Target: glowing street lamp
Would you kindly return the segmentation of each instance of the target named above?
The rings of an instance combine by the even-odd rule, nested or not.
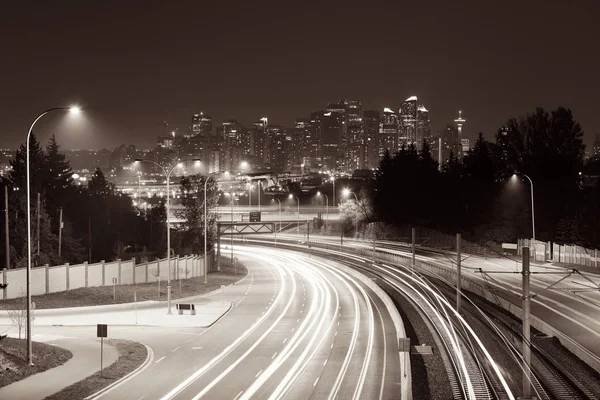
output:
[[[156,161],[147,159],[134,159],[134,166],[144,162],[152,163],[162,169],[166,179],[166,193],[167,235],[167,265],[168,269],[167,292],[167,299],[168,309],[167,314],[171,315],[171,271],[170,254],[171,252],[170,235],[170,179],[173,172],[177,169],[183,168],[185,162],[179,162],[174,165],[167,171],[168,166],[166,167]],[[199,160],[185,160],[187,161],[193,161],[195,165],[198,165]]]
[[[524,174],[520,174],[529,180],[531,187],[531,203],[532,223],[532,238],[535,243],[535,222],[534,201],[534,190],[533,183],[531,179],[528,175]],[[515,172],[512,176],[512,180],[516,180],[518,176]]]
[[[27,198],[26,204],[27,216],[27,263],[26,278],[27,282],[26,286],[27,298],[27,319],[26,324],[27,346],[27,361],[29,365],[32,365],[32,348],[31,325],[31,215],[30,192],[30,137],[36,123],[45,115],[54,111],[66,111],[72,114],[77,115],[81,112],[81,108],[76,105],[69,107],[64,107],[52,108],[45,111],[38,115],[31,125],[26,138],[26,192]]]
[[[327,236],[328,220],[328,196],[325,194],[318,191],[317,193],[317,197],[319,197],[324,196],[326,200],[326,214],[325,233]]]
[[[290,193],[288,197],[291,199],[295,197],[297,200],[297,234],[299,234],[299,212],[300,214],[299,207],[299,198],[296,196]]]

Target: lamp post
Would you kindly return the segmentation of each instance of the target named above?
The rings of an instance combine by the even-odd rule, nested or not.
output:
[[[532,224],[532,242],[531,246],[533,249],[533,253],[534,261],[536,258],[535,235],[535,221],[534,200],[534,186],[532,181],[530,177],[529,176],[525,174],[520,174],[529,180],[531,187],[531,202]],[[515,178],[518,177],[516,173],[511,177]]]
[[[67,111],[73,114],[79,114],[81,110],[78,106],[73,106],[71,107],[61,107],[49,109],[43,112],[34,120],[29,129],[26,140],[26,193],[27,197],[26,201],[27,221],[27,267],[26,274],[27,286],[26,290],[27,294],[27,320],[26,324],[27,346],[27,361],[29,365],[32,365],[32,349],[31,326],[31,242],[31,216],[30,193],[30,156],[29,152],[30,144],[30,137],[36,123],[45,115],[54,111]]]
[[[336,206],[335,201],[335,177],[333,176],[329,178],[332,182],[333,188],[332,193],[333,197],[332,200],[332,204],[334,207]]]
[[[356,201],[357,207],[359,204],[358,199],[355,193],[347,188],[342,191],[342,195],[345,197],[349,196],[351,194],[353,195]],[[358,239],[358,218],[356,218],[355,224],[355,228],[357,236]],[[366,218],[366,214],[365,212],[365,216]]]
[[[299,198],[296,196],[292,194],[290,194],[289,197],[291,199],[295,197],[297,200],[297,234],[299,234],[299,202]]]
[[[261,194],[262,184],[260,180],[257,183],[257,188],[258,206],[258,210],[260,213],[261,209]]]
[[[324,196],[326,200],[326,215],[325,232],[327,236],[328,220],[328,198],[325,194],[318,191],[317,194],[318,197]]]
[[[166,177],[166,187],[167,195],[166,199],[167,229],[167,266],[168,270],[167,291],[167,304],[168,306],[167,315],[171,315],[171,272],[170,255],[171,251],[170,242],[170,179],[173,172],[178,168],[183,168],[183,163],[186,161],[194,161],[197,165],[199,160],[186,160],[177,163],[169,170],[159,163],[153,160],[145,159],[135,159],[133,163],[149,162],[161,168]]]
[[[207,212],[207,188],[208,182],[212,176],[222,173],[222,171],[217,171],[208,175],[205,181],[204,186],[204,250],[205,276],[204,283],[207,284],[207,276],[208,272],[207,265]],[[227,172],[224,173],[227,174]]]
[[[279,226],[281,229],[281,201],[278,199],[274,198],[273,200],[277,201],[279,206]]]

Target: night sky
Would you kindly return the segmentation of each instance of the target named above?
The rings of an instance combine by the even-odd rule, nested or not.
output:
[[[90,148],[113,147],[123,143],[151,147],[163,130],[163,120],[183,131],[189,126],[192,113],[202,111],[213,117],[213,125],[232,117],[246,124],[266,115],[271,123],[291,126],[296,117],[308,116],[311,110],[322,109],[330,101],[343,98],[363,100],[363,109],[398,108],[403,99],[415,94],[430,111],[434,130],[442,129],[462,109],[467,122],[463,132],[473,140],[480,130],[490,139],[507,118],[535,110],[536,105],[552,108],[560,105],[571,108],[586,133],[586,144],[590,147],[594,133],[600,133],[598,98],[600,90],[600,0],[549,1],[545,0],[489,1],[449,1],[445,0],[376,2],[240,1],[8,1],[0,1],[0,148],[13,148],[23,141],[32,119],[45,109],[77,102],[86,107],[85,121],[71,123],[58,114],[44,119],[37,132],[44,143],[53,131],[65,148]]]

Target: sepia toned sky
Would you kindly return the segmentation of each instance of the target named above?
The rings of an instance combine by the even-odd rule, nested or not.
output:
[[[43,110],[76,102],[86,108],[84,120],[72,123],[58,114],[46,116],[35,131],[44,142],[53,132],[65,148],[89,148],[112,147],[124,143],[150,148],[164,130],[163,121],[183,133],[189,125],[192,113],[202,111],[212,116],[214,125],[232,117],[246,124],[266,115],[271,123],[292,126],[294,120],[324,107],[330,101],[345,98],[362,100],[364,109],[398,108],[403,99],[415,94],[430,111],[434,130],[441,130],[462,109],[467,122],[463,132],[473,140],[481,130],[490,139],[507,118],[535,110],[535,106],[571,108],[586,133],[586,145],[591,146],[594,134],[600,134],[598,106],[600,55],[598,50],[600,2],[592,0],[554,1],[550,0],[462,1],[430,0],[426,1],[346,2],[239,1],[219,2],[191,1],[60,1],[0,1],[0,148],[13,148],[24,141],[30,122]]]

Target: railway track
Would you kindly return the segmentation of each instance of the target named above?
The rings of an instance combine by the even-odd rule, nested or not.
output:
[[[490,370],[490,366],[480,362],[483,354],[472,343],[464,329],[455,329],[459,326],[447,312],[440,313],[441,308],[432,308],[434,298],[427,294],[428,300],[416,301],[415,291],[406,287],[400,288],[393,270],[401,268],[410,272],[410,265],[399,263],[395,265],[382,264],[390,269],[384,274],[373,270],[371,263],[372,256],[365,243],[355,250],[346,242],[344,253],[324,254],[319,255],[339,262],[343,262],[369,275],[374,275],[392,285],[419,310],[423,317],[428,320],[446,351],[446,365],[454,396],[458,399],[507,399],[512,398],[498,377]],[[586,388],[584,383],[571,373],[560,366],[554,358],[532,342],[532,388],[539,399],[600,399],[597,395]],[[505,343],[515,362],[520,365],[522,341],[520,330],[520,322],[513,317],[500,312],[494,305],[478,300],[477,304],[469,302],[463,310],[471,318],[475,318],[483,325],[489,327],[489,334],[493,334]],[[432,282],[439,293],[448,298],[455,296],[454,288],[444,281]],[[307,248],[298,244],[298,240],[289,240],[278,238],[279,245],[284,244],[296,250],[306,250]],[[337,246],[321,242],[311,243],[312,251],[319,249],[333,251]],[[395,246],[387,241],[384,246],[386,250],[407,252],[404,245]],[[271,246],[270,240],[252,240]],[[463,359],[459,363],[456,354],[463,354]],[[436,281],[437,277],[422,277]],[[360,254],[357,259],[354,251]]]

